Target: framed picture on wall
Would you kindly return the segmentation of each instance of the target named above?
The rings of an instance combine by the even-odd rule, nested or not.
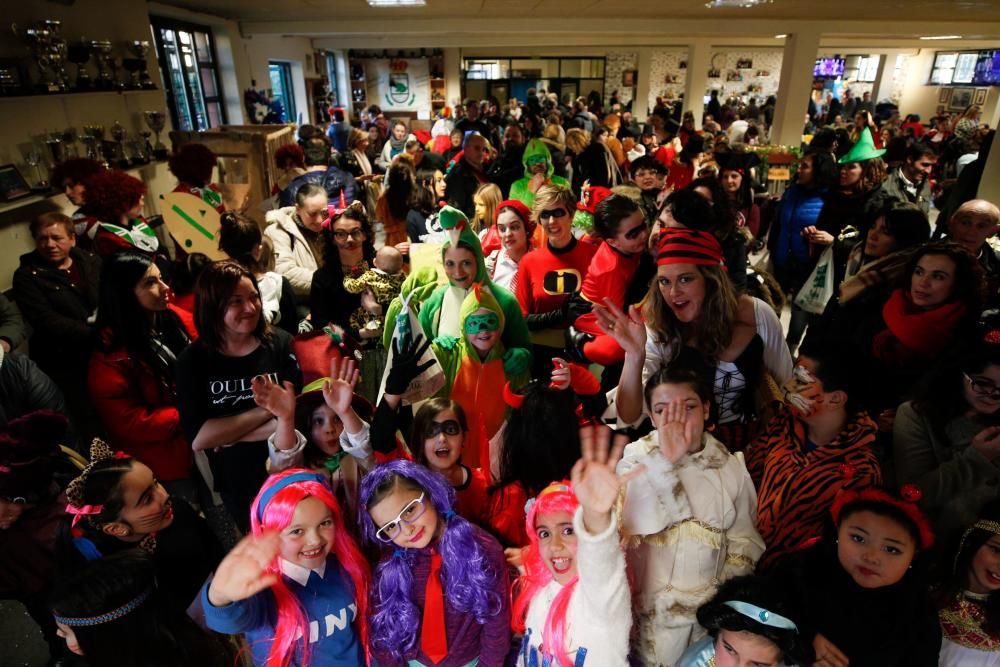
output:
[[[0,201],[5,202],[9,202],[31,195],[31,190],[27,183],[17,169],[13,164],[0,166]]]
[[[748,58],[742,58],[737,60],[736,67],[738,69],[750,69],[753,67],[753,63],[752,59]]]
[[[624,70],[622,74],[622,85],[625,86],[630,87],[635,85],[636,70]]]
[[[949,102],[951,95],[951,88],[944,87],[939,90],[939,98],[938,100],[939,104],[946,104]]]
[[[986,102],[988,91],[988,89],[984,88],[977,88],[974,95],[973,104],[980,105],[984,105]]]
[[[973,88],[963,88],[953,88],[948,108],[953,111],[962,111],[971,104],[975,92]]]

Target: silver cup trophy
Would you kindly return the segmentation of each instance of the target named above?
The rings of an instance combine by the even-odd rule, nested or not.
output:
[[[118,168],[127,169],[130,165],[130,161],[126,152],[125,147],[128,135],[126,130],[116,119],[110,130],[110,134],[115,145],[113,154],[115,163]]]
[[[149,90],[156,89],[148,71],[147,56],[151,47],[148,41],[134,40],[126,43],[126,48],[133,57],[122,59],[122,65],[129,73],[130,78],[127,86],[131,89]]]
[[[159,111],[146,111],[142,113],[147,126],[155,135],[156,140],[153,149],[153,155],[158,160],[163,160],[167,158],[167,150],[165,145],[161,142],[160,137],[161,132],[165,129],[166,123],[166,116],[165,112]]]
[[[67,61],[77,66],[77,74],[75,90],[85,91],[93,88],[94,83],[90,76],[87,66],[90,60],[92,52],[91,42],[82,39],[68,45],[67,52]]]
[[[95,40],[90,42],[91,49],[95,56],[98,70],[95,86],[101,90],[112,90],[116,88],[116,84],[112,66],[112,45],[110,41],[104,40]]]
[[[64,65],[66,53],[65,42],[57,36],[61,22],[46,20],[36,22],[30,26],[22,28],[16,24],[12,24],[12,29],[15,35],[25,41],[40,73],[40,78],[37,88],[40,92],[56,93],[63,92],[67,89]]]

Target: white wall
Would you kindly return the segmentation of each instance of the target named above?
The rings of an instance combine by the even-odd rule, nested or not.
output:
[[[308,103],[304,77],[316,78],[313,61],[313,49],[311,40],[307,38],[272,35],[251,35],[242,39],[240,45],[248,62],[250,79],[256,83],[258,89],[271,89],[268,66],[270,61],[288,62],[292,67],[293,91],[297,111],[307,123],[312,122],[313,115]]]

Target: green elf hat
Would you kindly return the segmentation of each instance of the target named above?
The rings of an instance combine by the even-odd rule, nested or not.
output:
[[[459,240],[466,240],[461,237],[471,234],[474,235],[471,230],[468,218],[462,211],[449,205],[445,205],[439,212],[439,222],[442,228],[447,231],[450,239],[451,245],[457,245]]]
[[[838,164],[861,162],[867,161],[881,156],[887,151],[884,149],[876,149],[874,143],[870,128],[865,126],[858,141],[845,155],[838,160]]]

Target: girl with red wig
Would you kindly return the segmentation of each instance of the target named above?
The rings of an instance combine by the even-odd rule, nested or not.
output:
[[[142,181],[122,171],[106,170],[93,175],[87,182],[87,206],[94,219],[78,236],[78,243],[104,257],[109,256],[121,248],[135,247],[146,252],[155,252],[159,246],[159,241],[151,227],[147,225],[142,214],[145,202],[146,186]]]
[[[550,664],[554,667],[593,665],[616,667],[628,665],[629,639],[632,618],[630,592],[625,569],[625,558],[619,543],[615,504],[625,479],[615,474],[615,466],[622,456],[624,442],[608,450],[607,437],[595,438],[593,428],[581,430],[582,457],[572,469],[572,487],[564,482],[549,484],[529,505],[526,524],[530,544],[523,552],[524,575],[514,583],[513,627],[524,634],[517,660],[519,666]]]
[[[267,478],[251,508],[251,533],[224,558],[211,581],[202,588],[202,599],[209,628],[227,634],[245,633],[256,667],[280,667],[312,665],[349,666],[367,665],[367,600],[370,572],[366,561],[345,527],[339,507],[323,473],[294,467]]]

